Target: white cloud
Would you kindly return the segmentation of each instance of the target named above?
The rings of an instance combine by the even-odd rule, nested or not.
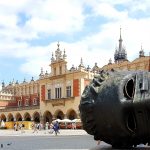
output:
[[[42,2],[36,5],[36,7],[32,7],[34,8],[27,13],[29,13],[31,17],[30,20],[27,21],[26,26],[26,27],[30,28],[34,31],[39,33],[43,32],[49,34],[63,33],[67,34],[71,32],[75,32],[82,29],[84,21],[84,17],[82,13],[83,13],[82,3],[79,3],[75,1],[64,0],[63,2],[63,6],[62,6],[60,1],[58,0],[52,1],[48,1],[48,0],[43,3]],[[40,14],[39,12],[40,9]]]
[[[0,17],[1,21],[0,25],[1,31],[2,36],[9,38],[24,40],[30,40],[38,37],[45,34],[48,35],[60,33],[69,34],[81,30],[83,26],[85,17],[83,14],[83,9],[82,5],[83,4],[78,1],[74,1],[64,0],[60,4],[60,1],[56,0],[54,1],[44,0],[39,0],[35,2],[31,1],[32,0],[15,1],[8,0],[4,1],[0,1]],[[25,17],[22,21],[23,21],[23,25],[19,26],[18,24],[20,20],[20,14],[27,16],[27,21]]]
[[[40,73],[41,68],[43,68],[45,73],[46,69],[49,73],[50,67],[48,65],[50,62],[47,61],[39,58],[37,58],[33,59],[31,61],[31,59],[25,63],[21,65],[20,70],[24,73],[29,74],[29,75],[38,77],[38,76]]]
[[[23,1],[14,0],[13,2],[10,0],[6,0],[4,1],[0,1],[0,20],[1,18],[0,27],[0,56],[3,55],[3,56],[8,55],[16,58],[20,58],[25,60],[20,69],[23,72],[34,76],[39,75],[41,66],[46,70],[50,70],[49,64],[50,64],[51,53],[57,49],[57,42],[52,42],[47,45],[43,46],[38,45],[33,47],[29,41],[37,38],[44,34],[51,36],[63,33],[69,36],[73,36],[77,32],[81,32],[84,30],[85,20],[88,15],[92,15],[95,17],[102,16],[108,21],[106,22],[100,22],[97,32],[89,35],[85,35],[83,38],[77,39],[72,42],[67,42],[64,40],[60,41],[60,46],[61,50],[66,49],[67,58],[68,62],[68,70],[73,64],[77,67],[80,63],[81,56],[85,65],[85,66],[90,65],[90,67],[93,67],[96,61],[100,67],[107,64],[109,59],[113,57],[116,45],[118,46],[119,34],[119,29],[121,24],[122,28],[122,33],[123,43],[127,50],[129,60],[133,60],[137,56],[140,49],[141,43],[147,55],[148,55],[149,49],[150,18],[143,18],[139,19],[131,18],[129,14],[132,12],[136,12],[140,10],[148,14],[148,9],[150,6],[150,2],[146,0],[142,3],[138,1],[126,0],[115,0],[103,0],[85,1],[81,2],[78,0],[74,1],[66,0],[61,1],[57,0],[53,1],[45,0],[39,0],[35,2],[28,0],[21,0]],[[18,13],[22,13],[28,16],[28,20],[24,20],[24,25],[18,27],[18,22],[20,19]],[[85,4],[92,7],[91,14],[85,11]],[[115,7],[118,5],[122,5],[126,7],[120,11]],[[90,28],[94,28],[95,24],[94,25]]]
[[[98,3],[100,4],[96,5],[97,6],[93,8],[96,15],[98,15],[108,18],[106,19],[120,20],[125,19],[129,16],[128,15],[127,11],[117,11],[114,7],[113,5],[106,3]]]

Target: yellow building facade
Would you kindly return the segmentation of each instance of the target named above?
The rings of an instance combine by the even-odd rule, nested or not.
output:
[[[14,122],[24,122],[26,128],[30,128],[32,126],[28,125],[32,122],[40,122],[44,124],[47,122],[51,123],[51,121],[58,118],[61,119],[67,118],[72,120],[78,118],[80,118],[78,105],[79,107],[80,99],[81,95],[86,85],[90,82],[94,75],[94,72],[85,67],[83,64],[82,58],[78,67],[72,66],[68,71],[67,66],[67,59],[66,61],[67,56],[65,52],[60,50],[60,46],[58,42],[57,47],[55,53],[55,57],[52,53],[51,61],[49,66],[51,71],[50,73],[42,71],[44,70],[41,67],[41,72],[38,80],[34,81],[33,77],[30,82],[23,81],[23,83],[13,82],[6,86],[2,82],[2,91],[3,95],[12,95],[12,97],[7,100],[6,98],[1,95],[0,106],[1,106],[0,113],[0,119],[5,121],[7,128],[12,128]]]

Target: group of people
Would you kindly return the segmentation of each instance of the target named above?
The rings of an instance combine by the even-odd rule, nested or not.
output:
[[[22,123],[14,123],[14,130],[17,131],[21,130],[22,134],[24,131],[24,127],[26,126]]]
[[[42,123],[33,123],[32,125],[33,133],[36,133],[34,132],[38,133],[38,131],[42,130],[40,129],[45,129],[45,134],[48,133],[52,134],[54,132],[56,136],[59,132],[60,133],[59,131],[60,127],[59,129],[59,125],[58,121],[54,121],[56,122],[52,122],[50,125],[47,121],[44,126]]]

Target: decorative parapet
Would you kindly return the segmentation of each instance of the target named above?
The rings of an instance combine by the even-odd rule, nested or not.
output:
[[[14,100],[14,95],[12,93],[3,91],[0,91],[0,101],[10,101]]]
[[[0,112],[8,112],[17,111],[30,110],[40,109],[40,106],[30,106],[26,107],[9,107],[11,108],[7,107],[9,108],[0,109]]]
[[[76,98],[74,97],[67,97],[67,98],[53,99],[49,100],[45,100],[46,103],[51,103],[53,107],[56,106],[61,106],[59,105],[65,106],[65,102],[68,100],[74,100]]]

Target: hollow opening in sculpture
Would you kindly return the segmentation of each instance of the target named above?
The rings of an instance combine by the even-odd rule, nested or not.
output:
[[[134,132],[136,129],[137,124],[136,126],[136,120],[134,115],[135,114],[131,113],[128,115],[127,122],[127,126],[128,130],[131,130],[129,131]]]
[[[124,87],[124,96],[128,99],[133,100],[134,96],[135,88],[134,80],[133,79],[129,79],[126,83]]]

